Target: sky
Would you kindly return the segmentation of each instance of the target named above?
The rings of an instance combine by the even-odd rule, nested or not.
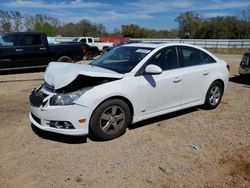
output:
[[[74,22],[73,23],[79,22],[82,19],[87,19],[95,23],[100,23],[106,26],[107,30],[111,31],[116,28],[120,28],[121,25],[126,24],[137,24],[143,27],[154,29],[171,29],[175,28],[179,25],[175,20],[180,13],[188,11],[193,11],[205,18],[209,18],[217,16],[238,16],[243,9],[250,5],[250,0],[123,0],[60,0],[0,0],[0,9],[5,10],[9,10],[20,11],[21,13],[30,15],[41,14],[57,18],[64,23]]]

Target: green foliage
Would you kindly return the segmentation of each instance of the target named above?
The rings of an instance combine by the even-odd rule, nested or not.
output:
[[[199,15],[195,13],[191,12],[185,12],[187,13],[182,13],[178,16],[176,20],[179,24],[179,37],[182,38],[187,38],[210,39],[243,39],[250,38],[250,22],[246,21],[247,20],[242,20],[234,16],[217,17],[206,19],[204,19]]]
[[[60,34],[62,36],[74,37],[79,36],[90,36],[97,37],[102,36],[107,34],[105,26],[101,24],[95,24],[89,21],[89,20],[84,19],[79,22],[75,24],[74,23],[70,23],[66,24],[63,26],[58,28],[58,34]]]
[[[121,32],[122,36],[126,37],[137,38],[175,38],[177,37],[177,33],[176,30],[170,30],[172,31],[165,30],[161,30],[147,29],[139,26],[135,24],[130,24],[126,25],[122,25],[121,28]]]
[[[55,27],[51,25],[47,22],[42,23],[38,22],[36,22],[35,25],[34,31],[41,32],[47,33],[45,34],[48,36],[56,36],[56,27]]]
[[[189,12],[181,13],[176,19],[176,20],[179,24],[179,37],[182,38],[195,38],[197,35],[197,31],[198,33],[200,26],[201,28],[202,20],[198,14],[188,11]]]

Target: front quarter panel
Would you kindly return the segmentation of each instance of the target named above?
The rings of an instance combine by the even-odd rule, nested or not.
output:
[[[123,97],[129,100],[133,106],[134,114],[135,116],[140,111],[141,103],[141,102],[138,90],[139,86],[139,81],[138,77],[126,77],[126,75],[123,79],[112,81],[111,82],[96,86],[85,93],[76,101],[77,104],[88,107],[93,111],[94,111],[97,106],[109,98],[114,97]]]

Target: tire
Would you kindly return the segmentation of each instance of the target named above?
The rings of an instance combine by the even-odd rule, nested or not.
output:
[[[90,50],[89,53],[88,51],[85,58],[87,59],[85,60],[93,60],[93,54]]]
[[[57,61],[60,62],[65,62],[72,63],[73,62],[71,58],[68,56],[62,56],[60,57],[59,57]]]
[[[118,99],[112,99],[103,103],[99,106],[96,109],[93,113],[90,122],[90,132],[96,139],[105,141],[106,140],[110,140],[118,137],[125,133],[127,127],[130,123],[131,117],[130,111],[128,106],[127,103],[122,100]]]
[[[218,81],[216,81],[212,83],[209,88],[207,92],[205,101],[204,106],[207,109],[215,109],[219,104],[222,98],[223,94],[223,88],[222,84]]]

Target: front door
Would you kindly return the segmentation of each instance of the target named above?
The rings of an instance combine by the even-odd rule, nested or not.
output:
[[[160,67],[164,71],[160,74],[156,75],[144,74],[140,76],[140,94],[143,105],[141,112],[141,115],[150,116],[150,114],[159,113],[164,110],[176,107],[180,105],[181,94],[182,90],[182,74],[177,68],[178,64],[177,59],[176,47],[168,47],[163,49],[162,49],[155,53],[152,57],[146,64],[154,64]]]
[[[20,63],[21,64],[22,64],[26,62],[26,59],[24,55],[23,54],[23,48],[21,44],[21,35],[11,34],[7,35],[6,35],[0,38],[0,68],[1,70],[10,69],[16,69]]]

